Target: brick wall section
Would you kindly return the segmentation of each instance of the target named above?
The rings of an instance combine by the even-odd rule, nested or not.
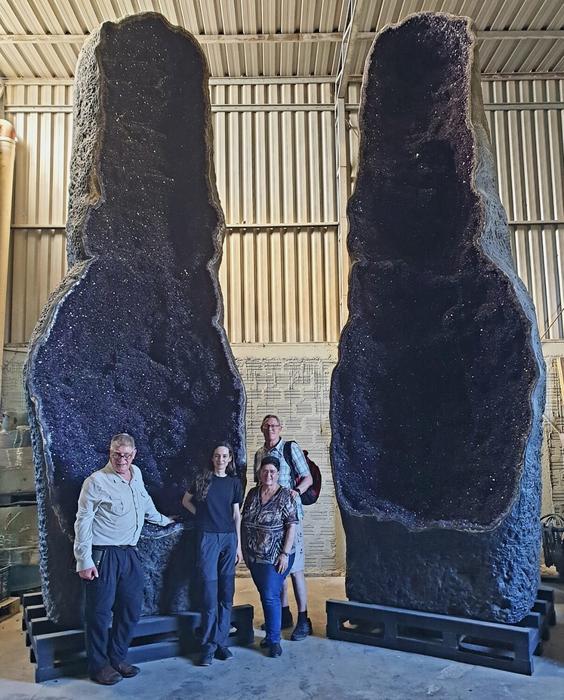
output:
[[[252,465],[255,452],[263,443],[260,425],[264,414],[271,413],[278,415],[283,423],[282,437],[297,441],[303,449],[307,449],[310,457],[321,469],[323,481],[323,487],[318,503],[305,508],[304,530],[306,545],[306,571],[311,574],[330,575],[342,572],[343,567],[341,526],[340,517],[336,503],[329,459],[330,430],[329,425],[329,390],[331,374],[336,360],[322,353],[317,357],[273,357],[271,348],[263,348],[263,356],[247,357],[245,346],[234,346],[234,355],[247,392],[247,444],[248,480],[252,481]],[[277,352],[283,352],[283,346],[279,346]]]
[[[563,399],[560,389],[555,359],[546,357],[547,369],[547,391],[545,415],[550,419],[550,423],[545,422],[544,433],[543,458],[548,460],[550,481],[548,485],[543,484],[543,490],[546,491],[545,485],[550,492],[552,502],[543,500],[543,515],[551,511],[564,517],[564,446],[560,438],[560,434],[564,435],[564,412]]]
[[[27,411],[25,403],[22,380],[23,368],[27,356],[27,352],[6,349],[3,354],[2,371],[2,392],[0,405],[3,410],[13,413],[18,416],[18,422],[23,423],[27,423]]]

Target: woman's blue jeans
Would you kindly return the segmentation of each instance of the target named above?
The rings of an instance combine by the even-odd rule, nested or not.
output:
[[[292,567],[294,559],[294,553],[289,557],[288,566],[283,574],[279,574],[276,570],[275,565],[257,562],[250,564],[250,569],[253,580],[259,592],[264,613],[265,621],[266,640],[271,644],[280,642],[281,634],[281,594],[284,582]]]

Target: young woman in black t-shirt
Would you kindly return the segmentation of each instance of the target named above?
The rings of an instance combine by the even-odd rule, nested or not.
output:
[[[209,666],[214,659],[226,660],[234,657],[227,645],[234,591],[235,566],[242,560],[240,532],[242,491],[241,481],[235,476],[232,448],[225,443],[214,448],[210,465],[198,475],[193,485],[185,494],[182,500],[183,506],[195,516],[197,532],[197,565],[202,587],[202,607],[201,611],[202,649],[199,665]]]

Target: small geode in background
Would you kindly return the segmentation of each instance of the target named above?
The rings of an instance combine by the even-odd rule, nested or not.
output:
[[[222,324],[222,300],[217,276],[225,227],[214,180],[207,66],[198,44],[190,34],[169,24],[162,16],[149,13],[103,24],[87,41],[81,53],[75,85],[74,131],[67,231],[69,272],[46,306],[32,338],[25,377],[33,439],[38,495],[42,584],[49,617],[63,623],[74,623],[79,613],[79,580],[73,571],[72,541],[78,494],[84,478],[107,462],[110,437],[117,432],[131,432],[137,443],[137,463],[157,507],[166,514],[181,512],[181,494],[217,444],[227,440],[232,444],[239,473],[244,471],[244,391]],[[191,568],[189,535],[178,528],[145,527],[140,545],[147,581],[144,612],[153,614],[188,607],[187,572]]]
[[[499,199],[482,100],[475,38],[468,19],[443,14],[421,13],[383,31],[374,42],[365,70],[360,118],[359,173],[349,205],[351,269],[349,291],[349,320],[341,335],[339,361],[333,375],[331,393],[332,461],[337,495],[347,536],[347,595],[352,600],[508,622],[520,620],[531,608],[538,586],[541,422],[544,403],[544,365],[532,301],[512,266],[506,217]]]

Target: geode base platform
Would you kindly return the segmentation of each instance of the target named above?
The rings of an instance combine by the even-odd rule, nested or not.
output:
[[[351,267],[349,289],[349,319],[343,331],[331,388],[332,466],[347,542],[347,594],[350,600],[504,622],[517,622],[530,611],[538,587],[541,425],[544,402],[544,365],[533,305],[514,268],[510,254],[507,221],[497,193],[495,171],[481,95],[475,37],[466,18],[424,12],[382,32],[375,40],[365,70],[360,118],[359,172],[349,206]]]
[[[84,478],[107,463],[110,438],[121,431],[134,435],[137,446],[136,462],[157,508],[165,514],[181,514],[181,497],[199,470],[208,465],[213,447],[230,442],[239,474],[245,472],[244,392],[222,324],[222,301],[218,278],[224,230],[223,216],[215,186],[207,66],[195,38],[152,12],[103,24],[86,42],[81,52],[75,85],[74,131],[67,229],[68,274],[49,301],[33,334],[25,374],[37,480],[43,596],[50,619],[70,625],[80,616],[79,576],[73,572],[72,542],[78,495]],[[162,528],[145,525],[139,547],[146,574],[145,613],[166,613],[190,607],[189,580],[193,565],[189,532],[179,525]]]

